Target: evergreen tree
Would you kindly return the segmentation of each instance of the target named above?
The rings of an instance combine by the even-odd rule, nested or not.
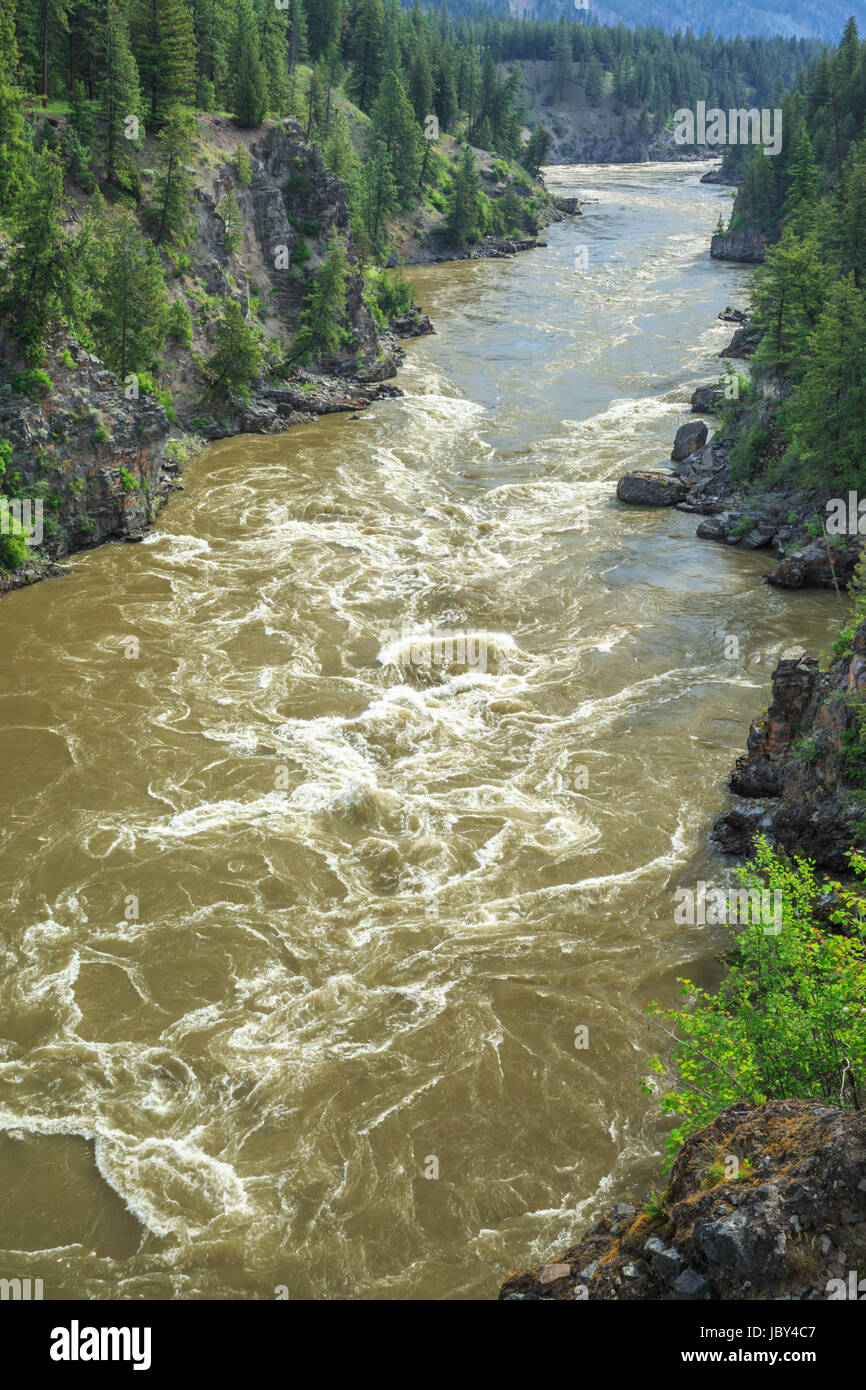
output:
[[[186,245],[192,237],[194,176],[188,169],[196,128],[195,118],[191,112],[180,106],[174,106],[168,111],[165,125],[159,136],[159,145],[152,197],[148,209],[150,220],[154,228],[156,244],[160,245],[169,239],[180,246]]]
[[[15,32],[14,14],[15,8],[14,0],[0,0],[0,215],[4,215],[12,209],[28,172],[28,160],[23,111],[23,95],[17,83],[19,67],[19,55]]]
[[[421,134],[415,119],[413,109],[397,76],[392,70],[383,77],[378,96],[370,114],[375,138],[381,140],[387,150],[400,206],[407,208],[411,206],[416,195],[421,157]]]
[[[227,300],[224,305],[224,312],[216,330],[216,350],[207,363],[211,394],[222,397],[246,397],[261,373],[262,365],[262,353],[254,330],[245,320],[237,301]]]
[[[61,315],[66,287],[64,271],[65,242],[61,228],[63,205],[62,168],[56,152],[44,148],[32,158],[29,174],[18,186],[18,195],[12,218],[12,251],[0,270],[0,313],[8,318],[26,361],[37,366],[42,359],[45,331]]]
[[[103,70],[98,104],[107,178],[116,182],[126,160],[125,145],[128,122],[138,119],[141,103],[137,67],[130,49],[126,23],[121,5],[115,0],[107,0],[102,36],[102,52]]]
[[[573,61],[573,53],[571,37],[568,29],[563,22],[559,27],[553,48],[552,58],[554,93],[558,102],[564,99],[567,86],[572,77]]]
[[[459,245],[477,241],[484,232],[484,196],[481,189],[481,183],[472,149],[465,145],[457,170],[454,175],[451,195],[449,199],[445,229],[450,239]]]
[[[827,301],[816,328],[809,340],[809,355],[801,385],[788,407],[795,453],[823,481],[844,487],[862,486],[866,480],[862,439],[863,422],[866,417],[866,307],[852,275],[846,275],[830,287]]]
[[[288,67],[288,11],[277,8],[273,0],[260,0],[258,29],[260,34],[262,60],[267,75],[268,109],[276,115],[282,116],[290,109],[291,100]]]
[[[385,220],[398,206],[398,197],[392,171],[391,160],[383,141],[376,139],[368,150],[368,157],[364,167],[362,196],[364,224],[373,250],[381,249]]]
[[[184,0],[139,0],[133,31],[133,49],[139,69],[139,81],[150,121],[159,125],[164,120],[171,106],[177,103],[190,104],[196,97],[197,73],[196,47],[191,13]]]
[[[233,115],[239,126],[248,128],[260,125],[265,118],[267,111],[267,82],[265,72],[261,62],[258,35],[250,0],[238,0],[233,53]]]
[[[223,245],[228,255],[233,256],[240,248],[242,244],[242,218],[237,198],[234,189],[230,189],[220,208],[220,214],[224,226]]]
[[[348,183],[352,176],[356,165],[356,159],[345,118],[338,110],[334,115],[330,135],[324,151],[326,165],[335,176]]]
[[[164,280],[158,256],[152,244],[141,231],[134,214],[129,208],[121,207],[115,210],[100,230],[99,245],[102,270],[96,293],[96,307],[93,316],[93,333],[98,353],[123,383],[129,372],[150,370],[164,342],[168,307]]]
[[[811,234],[801,240],[791,231],[786,231],[779,244],[768,252],[765,264],[756,273],[753,285],[753,324],[762,337],[753,359],[755,371],[794,380],[801,374],[810,334],[816,326],[828,278],[827,270],[821,259],[815,234]]]
[[[333,354],[340,345],[346,305],[346,291],[350,270],[344,243],[333,227],[328,238],[326,253],[311,290],[305,299],[301,317],[301,326],[293,347],[292,355],[301,360]]]
[[[331,49],[339,46],[342,16],[340,0],[306,0],[305,6],[306,14],[306,29],[308,36],[310,56],[315,60],[327,53]]]
[[[532,132],[521,161],[524,166],[533,178],[537,177],[553,143],[553,137],[543,126],[539,126]]]
[[[787,168],[789,187],[783,210],[787,225],[791,226],[800,237],[804,236],[816,208],[818,191],[818,173],[811,142],[804,124],[797,134],[792,157]]]
[[[428,115],[433,113],[433,80],[426,48],[422,38],[416,44],[410,70],[408,93],[416,119],[422,126]]]
[[[381,0],[359,0],[353,30],[350,50],[354,56],[347,85],[348,93],[364,111],[369,111],[377,94],[383,71],[384,8]]]

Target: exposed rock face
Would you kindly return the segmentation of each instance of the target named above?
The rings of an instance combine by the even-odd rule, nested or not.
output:
[[[70,338],[58,332],[50,342],[45,367],[53,388],[45,399],[33,399],[7,386],[0,387],[0,434],[13,445],[9,471],[21,473],[22,491],[32,499],[42,498],[46,542],[43,556],[33,552],[33,563],[16,572],[0,571],[0,589],[15,588],[43,575],[46,561],[104,541],[139,535],[173,486],[177,468],[165,449],[173,432],[164,408],[151,398],[127,399],[115,376]],[[0,333],[0,352],[11,357],[12,348]]]
[[[768,577],[768,582],[781,588],[794,589],[805,587],[847,587],[853,575],[863,544],[862,538],[857,536],[845,537],[841,545],[829,545],[822,539],[814,542],[785,556],[776,571]]]
[[[716,408],[724,398],[724,391],[723,387],[707,386],[700,386],[694,391],[690,401],[692,413],[715,413]]]
[[[619,1203],[594,1224],[581,1241],[547,1264],[507,1278],[500,1291],[499,1300],[661,1300],[666,1301],[784,1299],[822,1300],[850,1296],[849,1273],[866,1267],[866,1114],[841,1111],[816,1101],[776,1100],[758,1108],[730,1107],[711,1125],[688,1139],[676,1161],[658,1212],[641,1211],[629,1203]]]
[[[623,476],[617,486],[617,498],[623,502],[636,505],[660,507],[674,506],[686,496],[688,489],[673,473],[655,472],[637,472]]]
[[[859,735],[857,712],[866,696],[866,620],[855,632],[850,652],[835,661],[828,672],[822,674],[817,663],[798,648],[784,654],[773,675],[771,703],[765,716],[751,724],[746,753],[738,761],[729,783],[737,795],[760,799],[760,808],[735,808],[718,822],[713,833],[719,846],[728,852],[747,854],[757,833],[762,833],[789,853],[803,855],[834,871],[844,870],[849,847],[862,847],[866,838],[862,792],[858,784],[857,748]]]
[[[756,331],[749,324],[748,319],[744,319],[734,333],[730,342],[718,355],[723,358],[745,359],[751,356],[757,346],[759,339]]]
[[[703,183],[716,184],[728,186],[737,186],[739,181],[736,175],[726,169],[723,164],[704,174],[700,181]]]
[[[711,257],[718,259],[756,264],[764,261],[766,250],[766,241],[760,234],[749,230],[740,232],[716,234],[711,239]]]
[[[701,421],[685,423],[677,431],[671,455],[672,460],[679,462],[684,460],[703,446],[707,439],[708,429],[705,423]]]

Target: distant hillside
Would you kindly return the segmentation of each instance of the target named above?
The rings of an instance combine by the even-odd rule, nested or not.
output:
[[[615,0],[603,6],[592,0],[483,0],[454,0],[447,5],[451,18],[476,17],[486,12],[491,15],[546,20],[572,19],[584,13],[591,22],[632,27],[653,25],[671,33],[687,29],[699,34],[709,30],[722,37],[776,35],[835,40],[852,14],[862,29],[866,23],[866,5],[850,0],[827,0],[820,7],[803,0],[770,0],[766,3],[747,3],[743,0],[731,0],[723,7],[709,0],[693,0],[687,9],[670,7],[661,0]]]

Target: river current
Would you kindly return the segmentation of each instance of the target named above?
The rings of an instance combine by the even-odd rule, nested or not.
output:
[[[271,437],[227,439],[203,453],[145,541],[74,556],[67,575],[0,600],[0,830],[4,910],[0,988],[0,1277],[42,1277],[46,1298],[493,1298],[502,1278],[568,1244],[606,1203],[656,1187],[665,1126],[638,1084],[661,1041],[645,1015],[650,1001],[675,1002],[679,975],[711,982],[722,931],[674,923],[674,890],[731,874],[707,842],[713,819],[730,804],[724,780],[785,646],[828,647],[835,614],[832,595],[782,593],[761,583],[773,560],[697,541],[695,516],[624,508],[613,497],[618,476],[665,460],[695,384],[716,380],[731,327],[716,320],[725,303],[744,304],[747,270],[710,261],[707,242],[730,191],[698,182],[704,165],[553,168],[550,188],[586,199],[585,215],[548,228],[546,247],[514,258],[417,268],[408,273],[437,335],[408,344],[400,398]]]

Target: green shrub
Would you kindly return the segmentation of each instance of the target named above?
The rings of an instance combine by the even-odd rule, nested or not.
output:
[[[167,336],[187,348],[191,345],[192,337],[192,328],[191,319],[188,307],[182,299],[177,299],[171,304],[167,318]]]
[[[121,465],[119,471],[120,479],[122,487],[125,492],[129,492],[140,488],[140,480],[135,479],[131,472],[125,466]]]
[[[53,383],[46,372],[38,368],[31,368],[26,371],[15,376],[12,381],[13,389],[32,398],[45,398],[50,392]]]
[[[757,921],[738,926],[729,971],[714,997],[688,980],[680,981],[691,1006],[664,1010],[655,1002],[649,1010],[677,1045],[675,1088],[664,1090],[660,1098],[663,1111],[679,1120],[667,1139],[671,1159],[688,1136],[713,1121],[724,1108],[738,1102],[759,1105],[772,1098],[812,1097],[833,1105],[852,1103],[866,1080],[866,956],[861,928],[866,902],[862,887],[838,891],[835,922],[853,935],[834,934],[813,917],[818,892],[813,865],[802,859],[783,862],[762,839],[757,842],[754,862],[738,872],[744,886],[781,894],[781,928],[776,934]],[[850,864],[858,879],[866,878],[866,858],[851,851]],[[657,1055],[649,1061],[654,1073],[664,1075],[665,1066]],[[656,1094],[660,1087],[643,1083],[643,1090]]]

